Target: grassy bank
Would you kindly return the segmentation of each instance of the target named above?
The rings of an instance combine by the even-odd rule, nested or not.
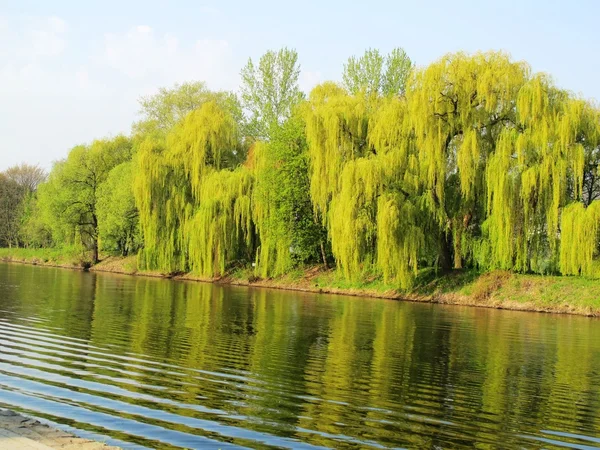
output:
[[[343,279],[337,271],[315,267],[296,270],[284,276],[270,279],[257,279],[251,269],[238,269],[219,279],[209,279],[189,273],[174,275],[138,270],[136,256],[126,258],[106,257],[98,264],[89,269],[93,271],[200,281],[325,293],[409,300],[413,301],[488,307],[506,309],[600,316],[600,280],[578,277],[526,275],[500,271],[481,273],[474,271],[457,271],[437,277],[432,269],[425,269],[420,272],[413,289],[401,292],[393,286],[385,284],[380,278],[376,277],[351,282]],[[58,249],[0,249],[0,260],[81,269],[87,265],[85,256],[74,251],[70,252]]]
[[[406,291],[400,291],[393,286],[387,285],[377,278],[353,282],[346,281],[334,270],[325,271],[314,268],[311,270],[301,271],[275,279],[263,280],[256,280],[238,273],[224,280],[232,284],[237,284],[302,290],[326,293],[389,298],[422,302],[464,305],[516,310],[576,314],[592,316],[600,316],[600,281],[581,277],[573,277],[526,275],[502,271],[479,273],[475,271],[458,271],[436,277],[431,269],[422,270],[413,289]]]
[[[8,262],[14,262],[68,268],[75,268],[80,269],[89,268],[91,265],[89,256],[81,252],[79,248],[64,247],[60,248],[44,248],[40,249],[18,248],[0,248],[0,260]]]

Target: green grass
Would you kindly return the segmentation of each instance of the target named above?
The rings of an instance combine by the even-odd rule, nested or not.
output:
[[[541,306],[560,307],[583,312],[600,311],[600,280],[582,277],[525,275],[511,274],[506,280],[496,291],[494,296],[497,301],[524,303],[533,302]]]
[[[78,266],[82,266],[89,265],[90,258],[77,247],[62,247],[58,248],[43,248],[39,249],[27,248],[0,248],[0,260],[7,260],[32,263],[61,265]]]
[[[339,270],[325,270],[321,267],[299,267],[282,276],[260,281],[255,275],[253,267],[247,265],[234,267],[222,281],[236,283],[257,283],[264,286],[318,290],[359,295],[403,298],[415,300],[487,306],[514,309],[536,310],[596,315],[600,315],[600,280],[582,277],[529,275],[500,271],[482,273],[475,270],[463,270],[440,274],[430,267],[420,270],[411,289],[403,291],[396,285],[385,283],[380,275],[366,274],[355,280],[347,280]],[[65,247],[49,249],[0,248],[0,260],[7,260],[66,266],[83,266],[90,259],[77,248]],[[132,256],[127,258],[113,257],[107,258],[98,265],[98,270],[123,273],[146,273],[137,271],[137,258]]]
[[[516,309],[536,310],[600,315],[600,280],[581,277],[551,276],[518,274],[505,271],[496,271],[485,273],[475,270],[456,270],[446,274],[440,274],[431,268],[421,269],[416,278],[413,287],[407,290],[402,290],[396,285],[384,283],[381,276],[367,274],[356,280],[347,280],[340,271],[332,270],[326,271],[308,267],[295,270],[286,275],[269,280],[268,285],[276,287],[301,287],[352,294],[402,298],[427,301],[436,300],[448,303],[497,307]],[[231,279],[243,282],[256,280],[251,268],[238,268],[232,275]]]
[[[230,273],[231,279],[235,281],[242,282],[247,282],[254,279],[254,272],[252,267],[239,267],[235,269]]]
[[[332,288],[344,290],[355,291],[363,290],[384,293],[392,291],[397,291],[398,287],[384,282],[381,276],[377,276],[365,275],[357,279],[351,280],[346,279],[340,271],[334,270],[317,275],[314,279],[315,287],[324,288]]]
[[[475,270],[456,270],[446,274],[437,273],[435,269],[431,268],[426,268],[420,270],[416,278],[414,286],[407,292],[422,295],[432,295],[450,293],[460,293],[465,295],[469,295],[469,291],[472,290],[472,283],[480,277],[481,273]]]
[[[404,291],[393,285],[385,284],[380,277],[366,277],[360,280],[352,281],[345,280],[338,271],[327,272],[314,278],[315,287],[347,290],[353,293],[363,292],[368,295],[394,293],[399,297],[418,300],[439,300],[450,303],[499,307],[506,308],[579,313],[577,314],[600,315],[600,280],[582,277],[530,275],[499,271],[484,273],[474,270],[453,271],[447,274],[436,273],[434,269],[429,268],[420,270],[412,288]]]
[[[129,257],[124,261],[123,266],[125,270],[125,271],[133,273],[137,271],[138,269],[138,264],[137,257]]]

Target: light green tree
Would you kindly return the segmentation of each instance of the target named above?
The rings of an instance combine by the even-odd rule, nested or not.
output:
[[[122,135],[112,139],[96,140],[90,146],[81,145],[72,149],[66,159],[55,164],[49,176],[48,182],[41,186],[39,192],[40,207],[52,230],[53,240],[58,243],[75,243],[78,239],[92,254],[92,263],[99,261],[99,222],[97,204],[100,187],[106,180],[111,170],[116,166],[132,158],[132,145],[130,140]]]
[[[247,64],[241,71],[242,82],[241,89],[242,105],[249,115],[245,133],[255,139],[261,140],[268,140],[272,135],[274,130],[285,122],[291,115],[294,107],[298,104],[302,97],[298,82],[300,71],[297,52],[292,49],[283,48],[278,51],[268,51],[260,59],[257,66],[250,58]]]
[[[144,248],[140,256],[140,266],[171,272],[191,269],[207,277],[223,273],[225,265],[242,252],[251,239],[250,221],[250,202],[251,176],[238,162],[240,144],[238,123],[228,109],[214,101],[209,101],[190,113],[171,130],[165,140],[148,137],[141,142],[136,159],[134,190],[136,204],[140,211],[140,223],[144,241]]]
[[[170,88],[160,88],[157,94],[140,98],[140,110],[141,120],[135,123],[133,127],[133,135],[144,136],[155,134],[163,138],[180,122],[191,112],[198,109],[207,102],[214,101],[229,112],[239,123],[242,119],[241,107],[235,94],[224,91],[217,92],[209,90],[204,82],[195,81],[177,84]]]
[[[327,266],[327,238],[325,230],[315,219],[309,192],[308,160],[306,140],[304,134],[304,123],[299,115],[295,114],[282,125],[274,130],[270,141],[257,143],[254,149],[253,171],[255,182],[253,193],[253,215],[260,241],[257,253],[257,274],[263,277],[283,274],[296,264],[322,262]]]
[[[544,75],[533,75],[527,64],[511,61],[505,54],[492,52],[473,55],[458,54],[448,55],[411,76],[404,96],[376,96],[361,88],[354,94],[333,84],[324,84],[314,89],[305,108],[311,172],[311,196],[316,209],[328,227],[334,255],[345,276],[351,278],[372,270],[380,271],[387,280],[397,280],[402,287],[410,286],[422,257],[433,254],[443,268],[477,265],[483,268],[543,272],[558,270],[560,258],[572,260],[562,271],[587,270],[591,256],[581,246],[597,246],[594,226],[597,208],[568,208],[562,236],[560,218],[565,206],[582,200],[586,155],[597,151],[599,122],[597,111],[586,102],[558,89]],[[559,258],[559,241],[564,250]],[[589,240],[577,240],[585,235]]]
[[[345,65],[342,78],[344,86],[351,94],[365,93],[369,95],[381,95],[385,96],[396,95],[402,95],[405,91],[407,81],[413,66],[412,62],[406,53],[402,48],[395,48],[386,56],[382,55],[377,49],[369,49],[360,57],[351,56]]]
[[[49,221],[44,216],[39,204],[38,193],[36,192],[27,194],[23,201],[22,211],[21,212],[20,239],[24,246],[30,248],[45,248],[50,247],[56,244],[52,238],[52,231],[49,225]],[[42,190],[44,185],[42,184]]]
[[[0,245],[11,246],[20,246],[24,241],[24,236],[21,230],[24,226],[25,219],[29,217],[30,205],[35,199],[35,192],[39,184],[43,182],[46,177],[45,171],[38,166],[33,166],[25,164],[21,164],[16,166],[11,167],[4,172],[0,174]]]
[[[0,246],[13,247],[19,247],[19,242],[20,220],[24,198],[27,193],[26,189],[17,182],[4,173],[0,173]]]
[[[97,194],[98,235],[103,250],[116,251],[122,256],[126,256],[138,250],[141,244],[141,236],[139,230],[139,213],[136,207],[133,191],[133,167],[131,161],[127,161],[113,168],[109,173],[106,180],[99,187]]]

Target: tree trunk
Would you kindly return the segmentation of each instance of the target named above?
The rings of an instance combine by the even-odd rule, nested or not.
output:
[[[462,230],[458,224],[458,230],[456,237],[453,241],[454,257],[454,269],[462,269],[462,261],[461,242],[461,238]]]
[[[93,260],[92,264],[96,265],[99,261],[99,253],[98,230],[98,220],[94,210],[92,214],[93,233],[91,237],[92,237],[93,241]]]
[[[328,269],[329,267],[327,262],[326,253],[324,247],[323,241],[321,239],[320,244],[321,255],[325,269]]]
[[[440,233],[440,242],[439,265],[442,272],[446,272],[450,271],[453,265],[452,252],[452,247],[451,237],[446,236],[445,233]]]
[[[454,269],[463,269],[462,252],[462,236],[465,231],[468,227],[471,221],[473,215],[469,210],[462,218],[462,220],[456,220],[453,225],[455,229],[453,246],[454,252]]]
[[[99,249],[98,240],[97,238],[93,238],[93,247],[92,264],[96,265],[99,261]]]
[[[460,250],[461,249],[457,246],[455,246],[454,259],[454,269],[461,269],[463,268],[462,263],[462,258]]]

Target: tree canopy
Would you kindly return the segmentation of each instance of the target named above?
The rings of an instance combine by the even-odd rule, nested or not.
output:
[[[66,159],[55,164],[47,182],[40,187],[39,200],[43,215],[46,219],[52,231],[55,242],[67,243],[71,244],[79,242],[92,251],[92,262],[98,262],[99,246],[99,224],[97,207],[99,190],[108,177],[111,170],[115,167],[131,158],[132,148],[131,141],[122,135],[112,139],[97,140],[88,146],[83,145],[73,148]]]
[[[406,53],[402,48],[395,48],[386,56],[382,55],[377,49],[369,49],[360,57],[350,57],[345,65],[342,77],[344,86],[347,91],[354,95],[361,93],[368,95],[380,95],[387,96],[404,94],[408,78],[412,69],[412,62]]]
[[[246,132],[255,139],[269,139],[275,130],[280,126],[291,116],[293,109],[303,97],[298,85],[300,70],[297,51],[284,48],[278,51],[268,51],[260,58],[257,67],[251,58],[241,72],[242,81],[241,90],[242,104],[249,114]]]
[[[416,67],[400,47],[385,55],[373,49],[346,61],[340,83],[328,81],[316,86],[305,97],[298,84],[300,69],[296,50],[267,51],[256,64],[251,59],[241,72],[241,98],[232,92],[210,91],[203,82],[191,82],[159,90],[156,95],[141,99],[141,120],[133,126],[131,138],[120,136],[73,148],[66,159],[55,164],[46,182],[38,167],[13,168],[0,177],[1,245],[47,245],[49,231],[54,244],[79,242],[98,256],[98,251],[137,253],[141,267],[169,272],[190,271],[206,277],[221,276],[233,267],[251,267],[260,278],[281,275],[302,264],[334,265],[348,281],[377,276],[398,288],[410,289],[420,268],[493,270],[599,276],[600,113],[596,104],[557,87],[548,75],[533,73],[529,65],[500,52],[447,54],[426,67]]]
[[[347,277],[356,276],[373,265],[387,278],[394,278],[404,287],[409,286],[421,258],[431,255],[444,267],[462,268],[466,264],[491,269],[497,268],[541,272],[555,271],[560,265],[559,244],[570,246],[579,245],[567,234],[561,241],[559,221],[562,209],[571,203],[581,201],[586,160],[594,159],[598,148],[598,112],[586,102],[556,88],[546,76],[532,74],[527,64],[514,62],[505,54],[492,52],[473,55],[451,54],[425,68],[414,71],[408,82],[404,98],[388,98],[382,93],[373,101],[373,94],[363,90],[353,93],[334,84],[325,84],[313,89],[305,110],[311,167],[311,195],[316,209],[328,226],[334,255]],[[597,235],[588,234],[587,246],[597,247]]]

